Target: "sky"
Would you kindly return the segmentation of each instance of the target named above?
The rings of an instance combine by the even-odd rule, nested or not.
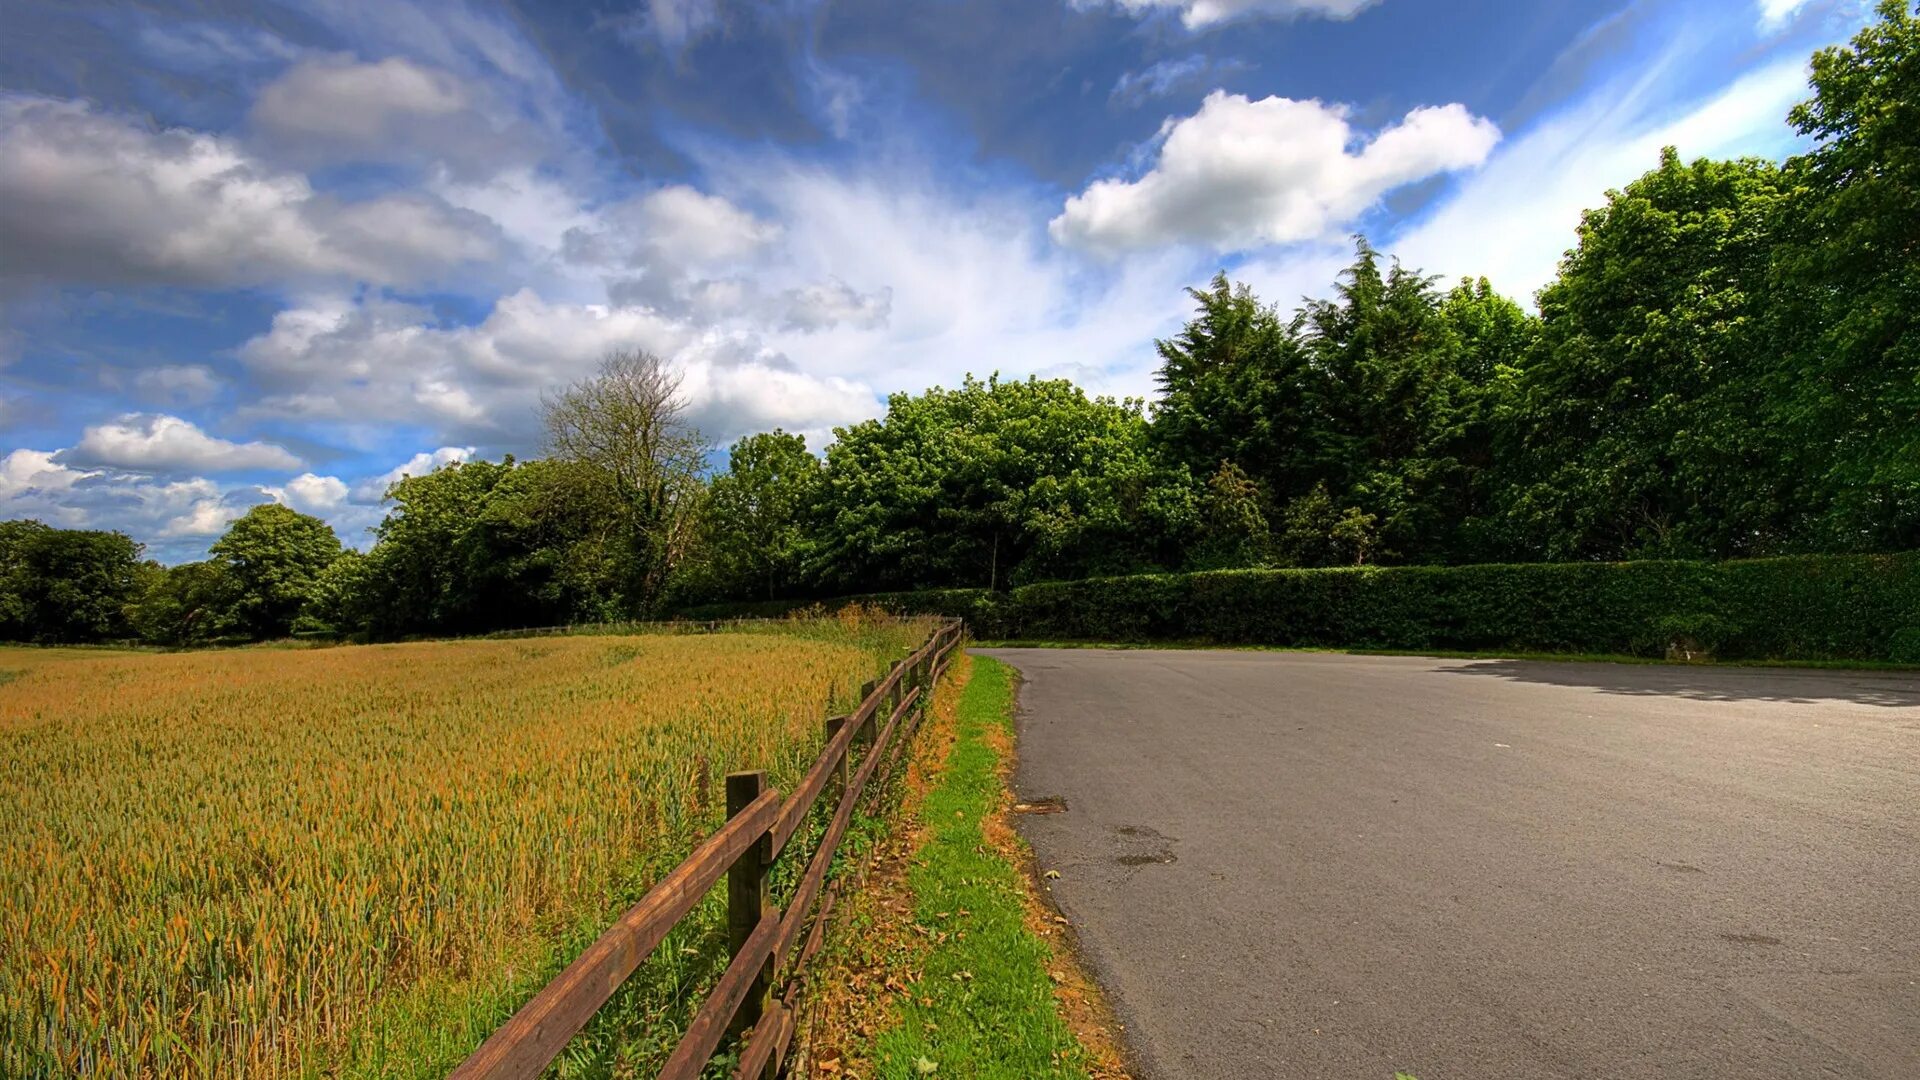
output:
[[[1444,282],[1478,274],[1525,304],[1551,278],[1584,210],[1653,166],[1667,144],[1686,157],[1784,156],[1799,148],[1785,113],[1803,97],[1809,53],[1847,38],[1868,16],[1859,0],[808,0],[495,0],[205,0],[84,5],[67,0],[9,0],[0,46],[0,517],[126,531],[164,563],[195,559],[247,507],[272,500],[327,519],[346,543],[367,547],[389,481],[459,459],[539,454],[541,396],[590,375],[610,348],[650,349],[677,369],[691,417],[716,445],[779,426],[823,448],[835,428],[882,414],[888,394],[957,384],[967,373],[1070,378],[1094,394],[1151,397],[1157,338],[1176,332],[1193,307],[1184,290],[1223,270],[1285,308],[1329,291],[1357,235]]]

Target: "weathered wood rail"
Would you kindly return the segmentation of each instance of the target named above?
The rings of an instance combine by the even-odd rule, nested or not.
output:
[[[452,1073],[454,1080],[537,1078],[669,933],[724,876],[728,884],[729,965],[689,1025],[659,1076],[664,1080],[697,1078],[727,1037],[746,1038],[734,1076],[759,1080],[780,1074],[793,1034],[806,964],[820,948],[844,876],[827,885],[826,877],[863,793],[871,806],[880,792],[875,773],[890,773],[923,716],[934,686],[963,636],[960,620],[943,621],[922,645],[871,685],[852,714],[827,720],[824,750],[784,801],[760,771],[729,774],[726,783],[728,819]],[[771,904],[769,870],[836,779],[840,794],[831,817],[784,912]]]

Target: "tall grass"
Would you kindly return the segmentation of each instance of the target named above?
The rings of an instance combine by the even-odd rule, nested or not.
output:
[[[924,635],[924,627],[857,615],[760,631],[698,636],[581,636],[326,649],[79,655],[0,649],[0,750],[0,1075],[266,1076],[326,1072],[426,1075],[450,1064],[635,894],[722,820],[722,772],[765,767],[788,788],[820,745],[820,718]],[[676,940],[662,968],[701,951],[699,940]]]

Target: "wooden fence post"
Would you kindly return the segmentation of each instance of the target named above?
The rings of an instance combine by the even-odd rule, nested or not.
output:
[[[728,871],[728,909],[729,955],[738,955],[762,920],[770,904],[769,872],[772,859],[771,835],[768,831],[744,852]],[[765,966],[753,983],[729,1027],[729,1033],[736,1038],[752,1030],[770,1004],[773,975],[773,958],[769,953]],[[728,773],[725,784],[728,817],[733,817],[759,798],[767,786],[767,774],[763,771]]]
[[[844,728],[848,718],[844,716],[829,717],[825,722],[825,741],[828,745],[837,737]],[[837,770],[840,780],[839,790],[844,791],[848,777],[848,763],[850,753],[841,756]]]

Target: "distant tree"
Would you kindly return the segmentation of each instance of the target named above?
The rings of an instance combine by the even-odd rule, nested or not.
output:
[[[40,583],[32,556],[42,535],[55,530],[36,519],[0,521],[0,640],[26,641],[34,639]]]
[[[449,463],[426,475],[404,477],[390,486],[385,496],[391,508],[376,530],[376,542],[365,570],[369,580],[364,613],[369,631],[380,637],[429,632],[458,633],[491,628],[483,599],[473,584],[466,537],[484,514],[489,494],[515,467],[511,459],[499,464],[479,460]]]
[[[234,633],[234,583],[221,562],[211,560],[166,567],[153,567],[139,596],[128,607],[127,614],[133,630],[142,640],[155,644],[183,646],[203,644]]]
[[[343,549],[336,535],[326,522],[275,503],[257,505],[233,522],[209,552],[229,584],[229,617],[235,629],[256,639],[286,636],[302,608],[312,599],[318,578]]]
[[[657,597],[633,593],[635,583],[645,579],[633,566],[636,556],[626,532],[629,522],[625,505],[599,468],[571,461],[550,459],[520,463],[500,477],[485,495],[479,516],[457,542],[455,549],[473,593],[479,621],[502,627],[605,621],[639,613]]]
[[[366,631],[372,622],[378,602],[374,592],[373,560],[355,549],[346,548],[316,578],[308,599],[294,623],[295,631],[328,631],[349,635]]]
[[[1042,577],[1071,577],[1165,565],[1191,530],[1194,493],[1185,471],[1161,468],[1147,446],[1142,404],[1090,397],[1066,380],[1001,381],[967,378],[960,388],[891,396],[885,417],[840,429],[828,450],[814,556],[819,579],[826,588],[998,587]]]
[[[823,471],[821,461],[807,450],[804,437],[777,430],[740,439],[730,448],[728,469],[712,479],[707,502],[706,546],[717,588],[725,594],[740,596],[758,594],[771,598],[799,589],[812,542],[808,528],[819,500]]]
[[[595,467],[605,474],[626,508],[633,567],[639,576],[632,592],[650,606],[659,596],[676,567],[689,555],[696,536],[704,487],[700,479],[708,443],[687,419],[679,379],[658,356],[639,350],[618,350],[606,355],[597,374],[542,399],[548,448],[553,457]]]
[[[138,594],[143,580],[140,545],[119,532],[54,529],[34,520],[0,523],[0,625],[11,639],[69,643],[83,643],[126,637],[130,631],[125,610]]]

